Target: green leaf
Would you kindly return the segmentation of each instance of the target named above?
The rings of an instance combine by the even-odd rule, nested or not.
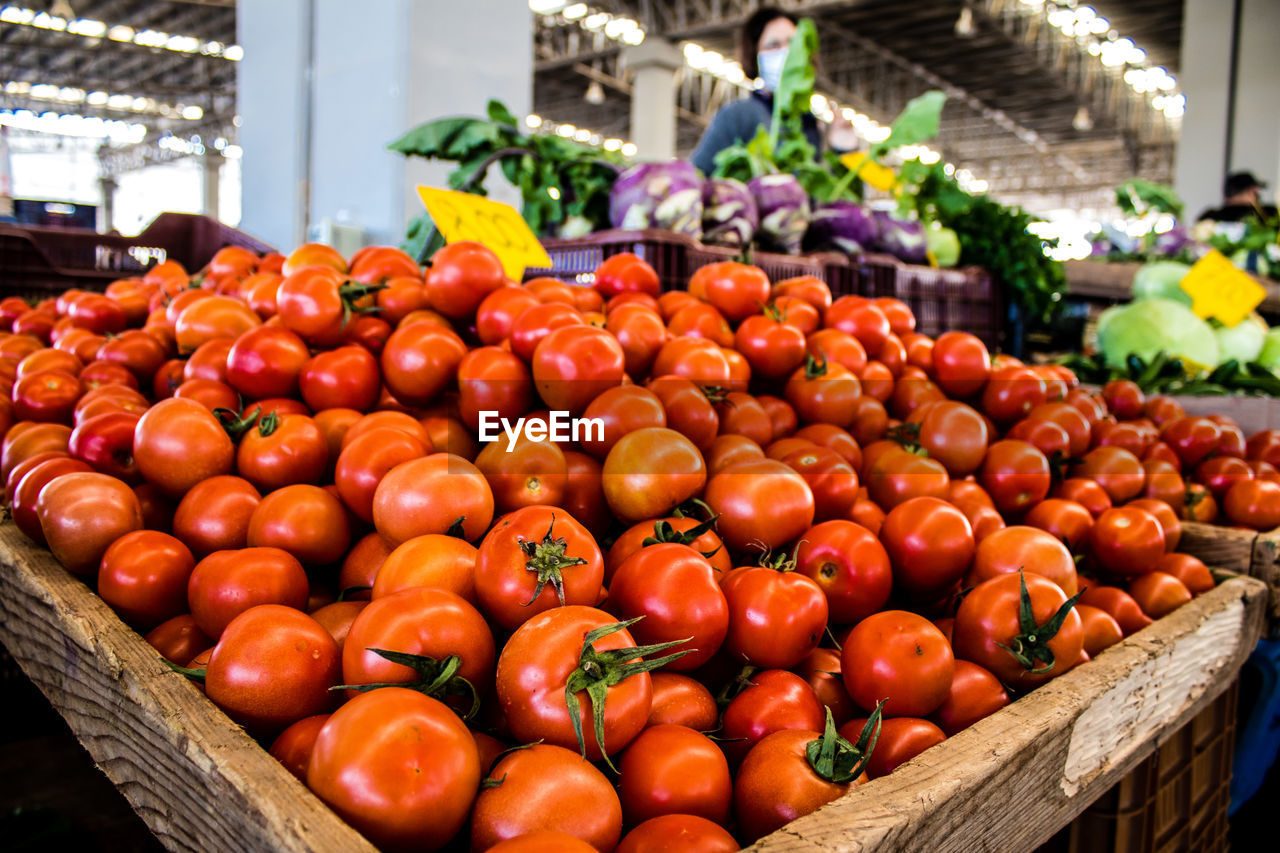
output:
[[[519,126],[519,121],[502,102],[496,99],[489,99],[486,110],[489,120],[498,124],[504,124],[515,128]]]
[[[816,82],[816,74],[812,58],[817,55],[819,45],[817,32],[813,19],[805,18],[799,21],[796,31],[791,40],[778,88],[774,95],[772,126],[770,134],[771,146],[776,149],[782,133],[789,127],[793,130],[799,129],[803,116],[811,110],[811,100]]]
[[[1142,216],[1151,211],[1167,213],[1180,217],[1183,212],[1184,204],[1172,187],[1133,177],[1119,185],[1116,189],[1117,204],[1125,215]]]
[[[482,148],[487,148],[486,153],[500,147],[499,142],[503,137],[503,130],[492,122],[468,117],[455,117],[441,119],[420,125],[390,144],[389,148],[402,154],[453,160],[464,158]]]
[[[871,153],[872,159],[877,159],[893,149],[905,145],[911,145],[923,143],[936,135],[939,128],[941,113],[946,100],[946,94],[938,90],[931,90],[911,100],[892,124],[890,135],[882,142],[873,147]]]

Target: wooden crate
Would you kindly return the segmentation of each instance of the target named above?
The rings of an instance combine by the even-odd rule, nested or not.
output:
[[[1263,533],[1250,530],[1183,521],[1178,550],[1195,556],[1210,566],[1252,576],[1265,583],[1269,591],[1267,635],[1274,636],[1280,632],[1280,529]]]
[[[1132,297],[1132,278],[1143,265],[1132,262],[1111,262],[1091,260],[1067,260],[1064,265],[1068,294],[1099,302],[1126,302]],[[1270,279],[1254,275],[1254,280],[1264,288],[1266,295],[1256,310],[1267,315],[1280,315],[1280,284]]]
[[[1233,578],[1103,654],[1096,661],[1058,679],[896,770],[757,843],[760,850],[1028,850],[1050,837],[1233,682],[1261,630],[1267,589],[1257,579]],[[129,629],[82,582],[66,574],[47,552],[33,550],[10,522],[0,526],[0,640],[63,715],[96,761],[166,846],[176,850],[243,849],[299,851],[373,851],[372,847],[321,803]]]

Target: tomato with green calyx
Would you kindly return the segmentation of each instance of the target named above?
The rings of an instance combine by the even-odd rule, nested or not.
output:
[[[801,423],[825,423],[847,428],[853,425],[857,410],[857,400],[862,394],[862,383],[856,375],[839,363],[808,355],[804,364],[792,373],[785,387],[785,398],[794,408]]]
[[[590,760],[605,759],[627,746],[646,725],[653,699],[649,673],[685,653],[678,652],[648,661],[644,657],[665,651],[678,643],[638,647],[627,629],[628,623],[613,621],[613,616],[591,607],[569,605],[554,608],[530,618],[514,632],[499,656],[496,678],[497,696],[515,738],[525,742],[536,740],[575,749]]]
[[[1020,689],[1030,688],[1058,676],[1076,664],[1083,647],[1081,620],[1073,609],[1081,594],[1068,598],[1059,586],[1043,576],[1020,570],[1015,574],[1003,574],[981,584],[966,596],[956,613],[953,639],[956,656],[976,663],[991,671],[1005,684]]]
[[[728,605],[728,633],[725,639],[725,649],[735,660],[766,668],[789,668],[799,663],[820,643],[830,614],[827,599],[818,583],[808,576],[797,572],[795,562],[783,556],[770,559],[766,556],[763,565],[736,569],[723,579],[721,587]]]
[[[592,534],[564,510],[550,506],[528,506],[515,511],[501,518],[480,544],[476,560],[475,579],[476,596],[482,609],[496,624],[513,630],[539,613],[567,605],[593,606],[599,601],[604,574],[603,557]]]

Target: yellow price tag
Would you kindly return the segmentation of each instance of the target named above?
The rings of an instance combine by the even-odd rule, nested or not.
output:
[[[841,156],[840,161],[848,170],[857,172],[860,179],[873,188],[886,192],[891,192],[896,183],[896,175],[892,169],[875,162],[868,160],[867,152],[851,152]]]
[[[497,254],[508,276],[519,283],[526,267],[552,267],[552,261],[544,248],[521,215],[512,206],[468,193],[418,186],[418,192],[434,223],[447,242],[472,241],[480,242]]]
[[[1192,311],[1202,318],[1216,318],[1229,327],[1239,324],[1262,302],[1266,295],[1265,289],[1247,274],[1236,267],[1226,257],[1216,250],[1212,250],[1193,265],[1191,269],[1180,282],[1180,287],[1193,298]]]

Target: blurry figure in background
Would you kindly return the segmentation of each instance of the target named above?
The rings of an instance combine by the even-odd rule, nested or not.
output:
[[[1239,222],[1249,217],[1257,217],[1260,222],[1272,220],[1277,217],[1277,208],[1273,205],[1261,206],[1259,189],[1265,189],[1267,185],[1248,172],[1238,172],[1228,176],[1224,185],[1224,201],[1220,207],[1207,209],[1200,214],[1197,221],[1208,220],[1219,222]]]
[[[719,151],[737,142],[751,140],[761,126],[767,127],[772,123],[773,94],[779,86],[791,39],[797,30],[795,16],[776,8],[764,6],[748,19],[739,31],[739,59],[748,80],[759,78],[764,85],[745,98],[728,104],[717,111],[690,158],[691,162],[706,175],[711,175],[715,168],[714,158]],[[858,139],[854,126],[837,112],[835,121],[828,125],[821,124],[811,113],[804,117],[804,132],[808,141],[820,156],[824,149],[824,143],[839,153],[857,149]]]

